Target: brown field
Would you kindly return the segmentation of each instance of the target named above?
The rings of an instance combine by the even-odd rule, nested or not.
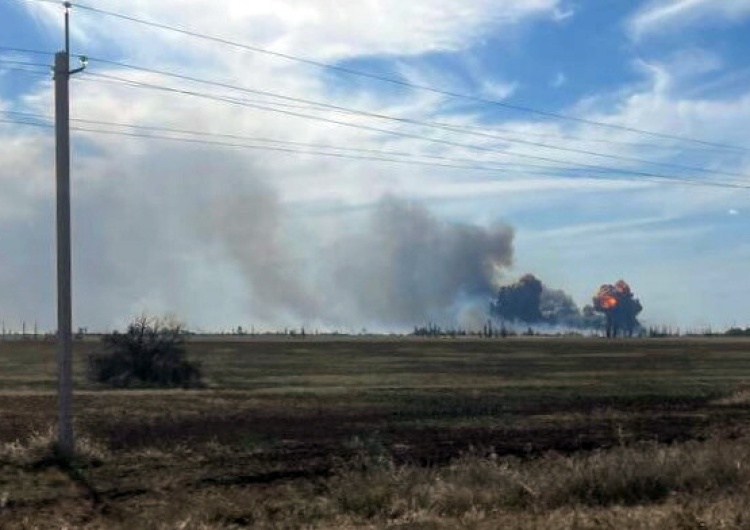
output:
[[[197,338],[190,342],[190,356],[203,364],[207,389],[109,391],[93,386],[84,379],[84,356],[99,347],[95,340],[76,343],[76,425],[82,457],[70,467],[59,467],[49,452],[50,429],[55,419],[55,344],[29,341],[0,342],[0,528],[489,528],[652,528],[657,529],[750,528],[745,504],[750,491],[750,341],[741,339],[670,339],[607,341],[598,339],[543,338],[440,340],[379,337],[283,339],[273,338]]]

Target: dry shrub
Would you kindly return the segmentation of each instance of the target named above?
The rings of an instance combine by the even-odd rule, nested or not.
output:
[[[90,356],[88,360],[88,377],[91,381],[105,384],[118,388],[138,387],[187,388],[202,387],[200,366],[187,360],[183,329],[176,323],[144,316],[133,320],[125,333],[113,332],[102,337],[104,351]]]

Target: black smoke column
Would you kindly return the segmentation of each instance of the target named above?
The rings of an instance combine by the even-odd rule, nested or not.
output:
[[[491,314],[495,317],[505,321],[516,321],[528,323],[538,323],[543,321],[540,307],[543,285],[541,281],[531,274],[525,274],[516,284],[500,287],[496,301],[491,306]]]

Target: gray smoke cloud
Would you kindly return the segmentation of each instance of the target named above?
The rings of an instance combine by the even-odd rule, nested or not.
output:
[[[253,315],[264,321],[272,323],[284,318],[310,318],[320,312],[316,295],[309,292],[302,279],[304,261],[295,258],[292,241],[287,240],[285,232],[285,211],[275,191],[262,183],[254,182],[250,188],[230,197],[222,197],[210,206],[206,229],[206,235],[223,243],[230,259],[238,265],[249,289],[247,294]]]
[[[542,317],[545,321],[555,325],[574,327],[589,327],[582,320],[583,316],[580,309],[571,296],[561,289],[553,289],[545,286],[541,293],[540,306],[539,306]]]
[[[266,329],[305,326],[351,330],[409,330],[430,320],[449,323],[470,317],[479,320],[494,295],[496,274],[513,262],[513,229],[504,225],[485,227],[443,220],[421,204],[388,196],[368,206],[342,211],[321,210],[314,200],[295,203],[268,182],[283,171],[262,161],[205,150],[186,152],[182,146],[163,144],[140,146],[142,153],[119,153],[131,144],[117,145],[117,155],[106,157],[83,143],[76,160],[73,201],[73,285],[74,325],[102,331],[120,326],[141,312],[156,315],[172,314],[194,330],[215,330],[238,326]],[[9,202],[0,213],[0,240],[4,255],[0,265],[0,318],[12,329],[20,330],[24,321],[30,328],[38,320],[40,331],[55,330],[54,197],[46,188],[24,201]]]
[[[210,232],[222,242],[228,254],[238,265],[246,281],[254,312],[270,322],[281,317],[303,323],[336,326],[406,329],[430,319],[455,320],[466,305],[478,300],[486,308],[493,295],[498,272],[513,262],[513,228],[500,224],[488,228],[441,220],[422,205],[388,195],[378,201],[358,228],[339,227],[339,233],[322,246],[304,245],[290,236],[285,208],[270,189],[259,184],[254,191],[213,205],[209,226]]]
[[[568,328],[591,329],[599,327],[600,321],[593,313],[592,308],[586,306],[582,312],[572,297],[562,290],[550,288],[532,274],[525,274],[516,283],[500,287],[490,309],[491,316],[500,322],[564,327]]]
[[[459,223],[450,223],[439,219],[423,206],[393,197],[385,197],[376,206],[364,230],[339,242],[334,248],[336,258],[333,271],[338,281],[338,291],[365,320],[394,325],[422,323],[429,319],[438,320],[456,318],[462,302],[478,300],[486,307],[493,295],[499,270],[511,265],[513,256],[513,229],[506,225],[498,225],[488,228]]]

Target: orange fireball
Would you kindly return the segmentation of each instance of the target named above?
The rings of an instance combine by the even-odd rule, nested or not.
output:
[[[600,287],[594,298],[594,304],[596,309],[603,310],[610,310],[618,305],[618,293],[619,291],[617,287],[609,284],[605,284]]]
[[[610,309],[614,308],[617,304],[617,298],[613,296],[609,295],[605,295],[599,299],[600,306],[604,309]]]

